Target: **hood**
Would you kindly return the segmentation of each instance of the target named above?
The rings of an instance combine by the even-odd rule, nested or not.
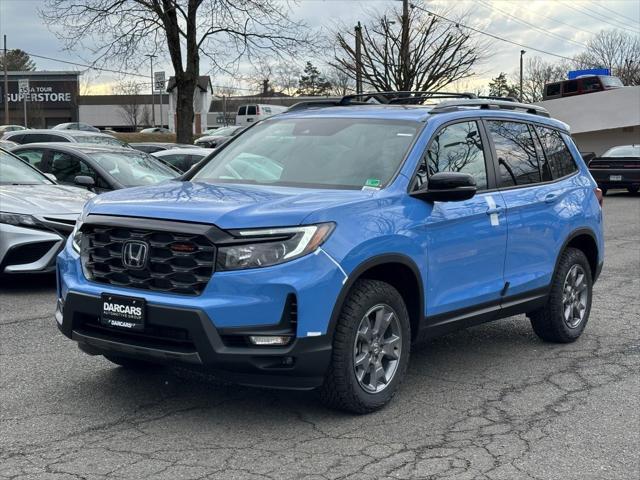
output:
[[[48,214],[79,214],[87,200],[96,195],[84,189],[70,186],[41,184],[43,185],[0,185],[0,210],[5,212],[20,213],[35,215]]]
[[[171,181],[156,185],[119,190],[103,194],[93,200],[87,210],[91,214],[118,215],[187,221],[214,224],[223,229],[271,227],[301,224],[311,213],[338,205],[361,201],[369,198],[376,192],[357,190],[337,190],[231,184],[214,184],[199,182],[185,182]]]

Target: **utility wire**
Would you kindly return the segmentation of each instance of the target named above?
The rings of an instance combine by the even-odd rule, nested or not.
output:
[[[563,2],[562,4],[566,7],[577,12],[596,20],[600,22],[603,22],[607,24],[616,28],[625,30],[635,34],[637,34],[640,28],[635,30],[611,23],[606,20],[611,18],[609,17],[600,17],[567,3]]]
[[[632,26],[627,24],[627,22],[631,22],[632,23],[634,27],[640,23],[640,20],[638,19],[635,20],[619,13],[614,10],[607,7],[601,3],[597,2],[596,1],[596,5],[605,10],[625,20],[625,24],[629,26]]]
[[[482,0],[478,0],[476,1],[485,7],[490,10],[494,10],[520,23],[530,27],[541,32],[546,35],[550,36],[573,43],[584,48],[589,48],[586,44],[579,42],[567,37],[557,34],[546,29],[535,25],[516,16],[494,6]]]
[[[511,40],[499,36],[479,29],[462,24],[458,21],[452,20],[418,5],[414,5],[412,6],[429,14],[446,21],[459,27],[462,27],[475,32],[492,38],[504,42],[534,51],[570,61],[574,61],[573,58],[565,56],[534,47]],[[596,64],[591,66],[597,66]]]

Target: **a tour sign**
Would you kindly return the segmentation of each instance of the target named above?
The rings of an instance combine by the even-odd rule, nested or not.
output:
[[[44,108],[68,108],[73,106],[77,99],[77,82],[69,81],[46,81],[23,79],[19,79],[18,81],[9,85],[8,98],[8,103],[22,103],[26,100],[29,103],[37,103]]]

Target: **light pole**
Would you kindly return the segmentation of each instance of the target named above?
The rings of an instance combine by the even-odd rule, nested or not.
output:
[[[150,58],[151,74],[150,79],[151,77],[151,86],[152,108],[152,122],[154,127],[156,126],[155,115],[155,107],[154,86],[153,64],[153,59],[156,58],[156,55],[148,54],[145,55]]]
[[[520,86],[519,90],[520,98],[520,102],[524,101],[523,100],[523,57],[526,52],[525,50],[521,50],[520,53]]]

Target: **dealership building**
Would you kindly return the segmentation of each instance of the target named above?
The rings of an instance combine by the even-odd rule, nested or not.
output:
[[[1,124],[15,124],[26,125],[32,128],[48,128],[64,122],[78,121],[79,107],[79,72],[69,71],[11,71],[7,73],[8,79],[8,94],[4,90],[4,81],[0,82],[0,96],[4,102],[6,96],[8,100],[9,112],[9,118],[5,118],[4,108],[0,109]],[[25,95],[19,91],[19,83],[28,79],[29,93]],[[26,103],[26,120],[25,117],[25,101]]]

